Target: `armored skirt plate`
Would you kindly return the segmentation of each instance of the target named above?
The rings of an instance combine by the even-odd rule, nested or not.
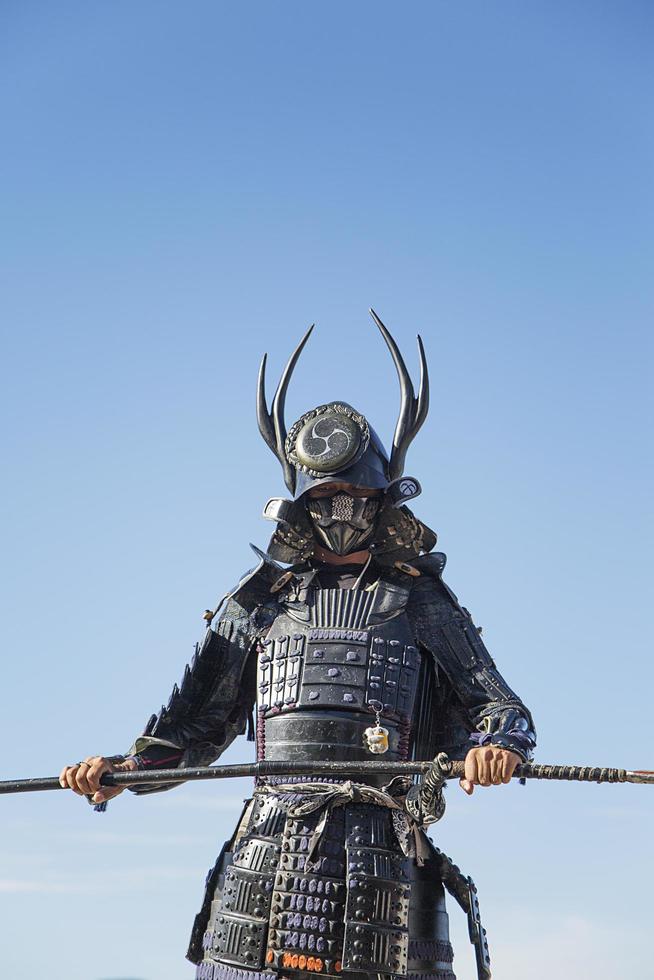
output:
[[[201,958],[196,976],[202,980],[246,980],[254,975],[359,977],[363,974],[408,976],[415,980],[454,980],[443,889],[435,861],[427,860],[421,868],[403,854],[393,828],[392,810],[370,803],[349,803],[292,817],[287,811],[310,798],[298,788],[298,793],[278,792],[255,796],[244,828],[233,851],[224,850],[209,880]]]

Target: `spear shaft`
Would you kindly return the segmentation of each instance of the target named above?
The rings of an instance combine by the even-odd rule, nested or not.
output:
[[[242,777],[289,776],[342,776],[346,778],[369,775],[408,776],[427,774],[433,761],[385,761],[381,760],[361,761],[305,762],[264,760],[256,763],[148,771],[105,773],[101,779],[101,784],[107,786],[127,786],[139,784],[162,784],[211,779],[222,779]],[[525,763],[517,766],[513,776],[520,779],[538,779],[564,781],[654,784],[654,772],[582,766]],[[61,789],[58,777],[38,778],[0,781],[0,795]],[[450,778],[460,778],[463,774],[463,761],[453,761]]]

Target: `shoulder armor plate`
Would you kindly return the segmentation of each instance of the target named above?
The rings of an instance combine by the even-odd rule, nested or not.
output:
[[[279,578],[284,573],[285,569],[270,557],[255,546],[250,545],[260,560],[257,565],[245,573],[234,587],[222,596],[211,618],[212,620],[228,601],[232,600],[243,608],[248,613],[252,612],[256,606],[261,604],[269,598],[271,587]]]
[[[443,552],[432,552],[413,559],[410,563],[423,574],[435,578],[440,578],[446,565],[447,557]]]

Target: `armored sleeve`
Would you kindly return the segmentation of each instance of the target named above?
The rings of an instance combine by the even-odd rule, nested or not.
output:
[[[445,674],[469,720],[471,730],[470,741],[479,744],[492,744],[515,751],[524,760],[532,759],[536,738],[532,716],[522,701],[502,677],[489,653],[471,616],[441,579],[446,556],[434,552],[415,562],[422,573],[412,591],[410,611],[418,643],[431,652],[438,666]]]
[[[271,584],[279,577],[279,567],[254,548],[260,559],[258,566],[244,575],[235,587],[219,603],[220,615],[213,619],[184,674],[180,685],[175,685],[167,704],[151,716],[144,730],[129,750],[129,755],[136,758],[140,769],[185,768],[207,765],[216,760],[239,734],[245,731],[249,720],[251,728],[249,735],[253,740],[252,711],[256,694],[256,650],[258,639],[271,624],[270,597]],[[136,793],[147,793],[170,787],[146,784],[130,787]]]
[[[194,657],[186,667],[180,685],[175,684],[167,704],[151,716],[142,734],[137,737],[128,753],[138,760],[140,769],[183,768],[207,765],[216,760],[239,734],[244,733],[251,717],[255,694],[254,664],[250,655],[256,645],[257,629],[253,615],[231,597],[225,605],[219,619],[207,629],[202,643],[197,645]],[[168,787],[142,785],[133,787],[134,792],[145,793]]]

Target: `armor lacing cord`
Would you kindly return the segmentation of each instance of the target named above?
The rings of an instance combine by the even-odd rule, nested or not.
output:
[[[263,712],[257,712],[256,738],[257,760],[261,761],[265,760],[265,717]]]
[[[290,804],[288,815],[294,818],[304,816],[322,809],[323,812],[309,841],[306,860],[311,861],[328,821],[331,810],[335,807],[353,803],[372,803],[395,811],[397,821],[401,824],[401,834],[393,820],[399,846],[406,857],[415,857],[417,865],[422,866],[430,854],[424,833],[418,824],[405,810],[402,798],[396,798],[384,791],[371,786],[347,780],[341,783],[335,784],[318,782],[301,784],[301,792],[304,798],[299,802]],[[290,783],[273,786],[262,786],[255,789],[255,794],[267,795],[286,792],[298,793],[298,783]]]

